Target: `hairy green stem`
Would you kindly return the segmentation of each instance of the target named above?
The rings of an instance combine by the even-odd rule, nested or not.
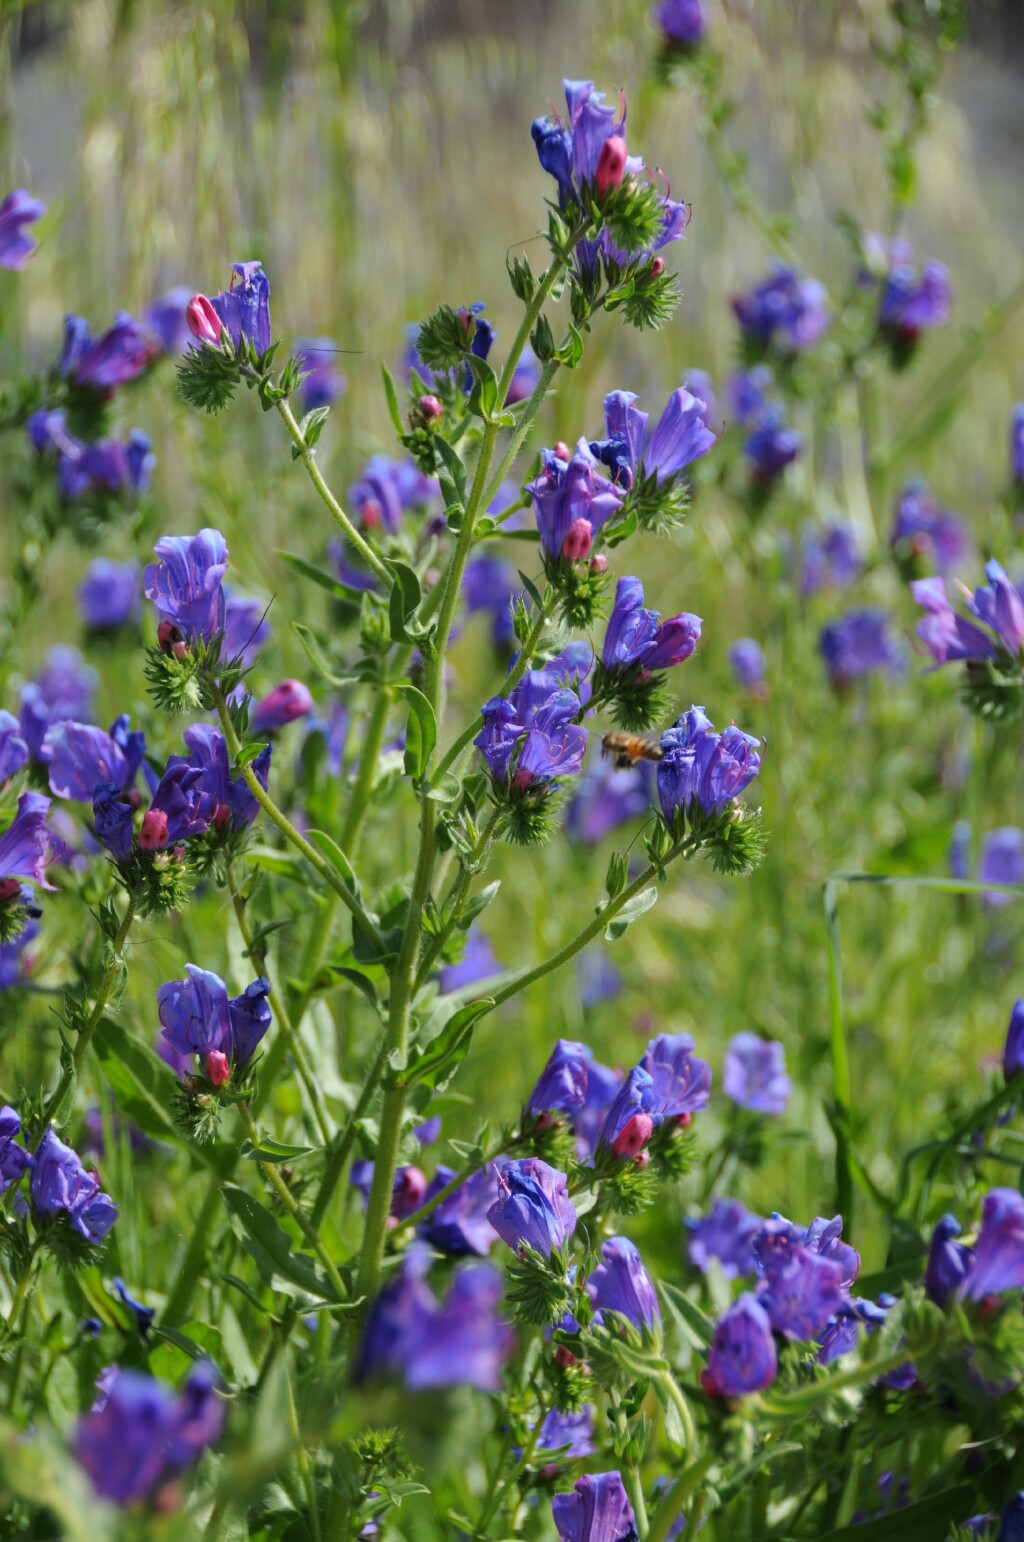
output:
[[[526,640],[522,645],[518,659],[496,695],[505,700],[519,683],[530,668],[532,654],[547,623],[546,606],[535,619]],[[472,741],[483,726],[483,717],[479,713],[454,742],[441,760],[434,773],[433,782],[436,786],[444,773],[448,771]]]
[[[438,935],[432,938],[422,953],[415,977],[414,990],[419,988],[426,980],[434,963],[457,924],[472,881],[486,865],[494,839],[494,834],[500,815],[500,809],[496,806],[471,853],[466,857],[441,906],[442,915],[447,913],[448,918]]]
[[[287,400],[282,398],[277,404],[278,410],[311,480],[318,493],[342,532],[387,589],[391,588],[392,578],[385,565],[352,523],[324,479],[315,458],[315,451],[306,444],[298,423]]]
[[[498,467],[490,479],[485,496],[485,507],[489,507],[508,474],[518,455],[545,398],[555,374],[560,366],[560,360],[553,358],[544,365],[536,387],[522,409]]]
[[[328,1150],[323,1175],[310,1214],[311,1223],[319,1229],[354,1142],[357,1124],[364,1117],[376,1092],[389,1055],[387,1032],[382,1035],[374,1060],[366,1077],[358,1100],[343,1128],[338,1132]]]
[[[325,1145],[331,1140],[332,1131],[319,1088],[308,1062],[306,1054],[281,995],[271,981],[268,1000],[276,1023],[295,1061],[297,1072],[309,1099],[319,1134]],[[263,948],[253,950],[253,935],[246,912],[246,900],[239,890],[233,865],[230,861],[227,867],[228,885],[238,926],[251,959],[256,951],[261,956],[253,960],[265,975],[268,967]]]
[[[337,894],[376,946],[383,951],[383,940],[376,925],[365,911],[354,893],[343,880],[334,865],[305,839],[264,789],[249,764],[240,766],[240,773],[247,787],[263,810],[289,841]],[[218,687],[213,697],[227,748],[232,757],[237,760],[242,747],[233,726],[223,694]]]
[[[321,1242],[313,1225],[295,1199],[275,1164],[266,1162],[259,1162],[259,1167],[265,1178],[275,1191],[301,1232],[320,1260],[340,1301],[347,1299],[348,1293],[334,1262]],[[237,1106],[244,1127],[254,1148],[258,1149],[260,1144],[259,1136],[248,1101],[241,1101]]]
[[[123,962],[123,955],[129,931],[136,912],[136,901],[134,895],[129,895],[126,911],[111,947],[111,953],[90,1016],[79,1032],[73,1050],[70,1064],[63,1069],[58,1083],[45,1108],[43,1119],[45,1125],[60,1114],[62,1105],[80,1070],[92,1038],[105,1010]]]

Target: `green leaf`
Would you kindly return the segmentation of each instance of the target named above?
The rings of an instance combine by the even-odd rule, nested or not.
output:
[[[308,872],[306,865],[290,854],[270,847],[254,846],[246,849],[245,858],[260,869],[308,886]]]
[[[400,437],[405,434],[406,428],[402,418],[395,382],[386,364],[382,361],[381,366],[382,380],[388,409],[396,434]]]
[[[433,710],[429,701],[415,686],[407,682],[395,683],[394,689],[404,696],[409,706],[404,763],[406,774],[418,780],[424,776],[437,740],[437,728]]]
[[[582,337],[571,321],[568,325],[569,340],[557,353],[558,360],[569,369],[576,368],[583,357],[584,347]]]
[[[244,1141],[239,1149],[240,1156],[247,1159],[265,1163],[278,1164],[296,1161],[313,1152],[315,1148],[309,1146],[291,1145],[266,1137],[261,1142],[259,1146],[254,1146],[248,1139]]]
[[[334,966],[334,972],[340,975],[356,987],[367,999],[379,1016],[380,1010],[380,1004],[375,984],[364,972],[345,966]]]
[[[341,582],[331,574],[298,556],[279,549],[275,554],[288,566],[299,575],[307,579],[336,598],[348,601],[360,601],[364,591],[352,587]]]
[[[611,944],[620,939],[630,925],[654,906],[658,897],[658,888],[653,884],[632,897],[609,922],[605,929],[604,938]]]
[[[220,1191],[230,1214],[232,1228],[254,1261],[265,1284],[297,1299],[337,1300],[336,1292],[308,1255],[293,1251],[291,1238],[277,1223],[270,1211],[244,1190],[226,1183]]]
[[[352,682],[353,676],[337,671],[330,660],[317,636],[312,629],[300,622],[293,621],[291,625],[310,663],[324,681],[336,688],[340,688]]]
[[[238,771],[256,759],[268,746],[266,741],[247,744],[241,747],[235,759],[235,766]]]
[[[977,1494],[976,1486],[965,1484],[941,1492],[889,1515],[873,1519],[870,1524],[871,1542],[943,1542],[948,1534],[951,1519],[968,1514]],[[822,1535],[818,1542],[863,1542],[864,1524],[852,1524]]]
[[[324,832],[316,829],[311,829],[306,832],[306,839],[325,856],[340,874],[349,888],[358,898],[361,893],[357,876],[346,855],[332,838]]]
[[[451,804],[458,800],[462,792],[462,784],[457,777],[450,772],[445,772],[436,785],[427,792],[427,797],[442,804]]]
[[[493,999],[485,998],[468,1003],[453,1014],[427,1048],[408,1063],[397,1080],[400,1085],[407,1086],[421,1084],[436,1090],[443,1089],[468,1052],[475,1022],[494,1007]]]
[[[120,1110],[146,1135],[154,1139],[184,1144],[171,1113],[178,1085],[176,1076],[160,1058],[113,1019],[102,1017],[92,1041]]]
[[[307,448],[313,448],[318,441],[324,424],[330,412],[330,406],[322,406],[312,410],[304,415],[299,425],[299,429]]]
[[[452,446],[442,435],[435,435],[433,441],[435,451],[443,463],[439,476],[445,504],[457,503],[464,506],[466,502],[467,490],[465,466],[458,454]],[[444,487],[447,481],[450,485],[451,497]]]
[[[487,421],[491,421],[497,402],[497,377],[488,362],[471,353],[466,355],[466,362],[474,378],[474,385],[467,403],[468,410]]]
[[[410,635],[406,625],[420,604],[422,593],[419,578],[412,567],[395,559],[385,559],[385,564],[392,576],[393,582],[389,598],[389,616],[392,641],[415,641],[415,635]]]
[[[41,1535],[59,1535],[66,1542],[112,1542],[116,1513],[108,1506],[97,1503],[90,1484],[82,1468],[69,1459],[66,1444],[44,1424],[28,1438],[24,1429],[5,1420],[0,1423],[0,1476],[7,1491],[30,1503],[43,1506],[51,1513],[49,1531],[37,1531]]]
[[[536,586],[531,579],[520,570],[517,570],[519,578],[523,585],[524,589],[539,612],[543,610],[544,603],[541,595]]]
[[[686,1339],[699,1351],[706,1351],[710,1346],[716,1329],[710,1318],[677,1287],[661,1280],[659,1284],[664,1299],[674,1320]]]
[[[459,915],[457,925],[462,930],[467,930],[472,923],[492,901],[496,896],[500,888],[500,880],[495,880],[483,888],[464,905]]]

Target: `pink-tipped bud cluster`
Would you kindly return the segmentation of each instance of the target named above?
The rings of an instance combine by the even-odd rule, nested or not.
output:
[[[213,1086],[218,1087],[225,1085],[230,1077],[230,1066],[226,1056],[222,1051],[212,1050],[205,1055],[203,1063],[206,1076]]]
[[[311,693],[302,681],[287,678],[257,704],[252,715],[252,731],[256,734],[277,729],[308,715],[313,705]]]
[[[648,278],[653,279],[661,276],[664,271],[665,264],[663,259],[659,255],[650,262],[648,269]]]
[[[168,836],[168,816],[163,810],[151,809],[144,815],[139,835],[139,845],[142,850],[161,851],[166,844]]]
[[[560,460],[567,463],[571,461],[572,457],[572,452],[566,442],[562,441],[557,441],[553,447],[553,454]]]
[[[637,1158],[643,1150],[650,1138],[654,1127],[652,1118],[647,1113],[639,1112],[633,1116],[620,1132],[612,1144],[612,1154],[617,1158]]]
[[[592,542],[592,523],[584,518],[576,518],[570,527],[562,543],[561,554],[571,563],[580,562],[586,558],[590,550]]]
[[[590,567],[590,571],[594,576],[601,576],[606,572],[608,563],[607,558],[604,554],[599,554],[593,558]]]
[[[625,173],[627,156],[625,140],[619,136],[611,136],[602,146],[595,175],[595,182],[599,195],[603,197],[621,184]]]
[[[157,633],[158,647],[166,654],[171,654],[180,660],[188,653],[187,645],[178,628],[172,621],[165,619],[158,624]]]
[[[444,408],[440,400],[434,395],[424,395],[419,399],[417,404],[420,416],[424,422],[435,422],[443,416]]]
[[[185,314],[187,326],[194,337],[201,342],[218,345],[221,338],[222,324],[210,300],[204,295],[197,293],[192,296],[187,305]]]

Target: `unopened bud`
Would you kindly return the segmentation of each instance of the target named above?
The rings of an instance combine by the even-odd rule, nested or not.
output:
[[[462,307],[456,313],[457,320],[461,329],[468,339],[475,326],[476,318],[474,312],[467,307]]]
[[[139,835],[139,845],[142,850],[160,851],[166,843],[168,834],[168,817],[164,811],[151,808],[144,816]]]
[[[693,1116],[691,1112],[687,1111],[677,1116],[675,1123],[677,1129],[685,1129],[691,1125]]]
[[[312,696],[307,686],[299,680],[289,679],[282,682],[256,705],[254,710],[251,727],[255,735],[280,728],[309,714],[312,708]]]
[[[637,1156],[634,1160],[634,1166],[639,1169],[643,1169],[650,1165],[651,1157],[650,1152],[644,1148]]]
[[[165,619],[158,624],[157,633],[158,644],[162,652],[173,655],[180,660],[188,650],[181,633],[178,628],[172,621]]]
[[[231,816],[231,810],[228,804],[218,803],[215,807],[211,822],[215,829],[221,831],[230,822]]]
[[[423,395],[419,400],[417,405],[423,421],[428,422],[436,421],[443,416],[444,408],[439,399],[434,395]]]
[[[581,1364],[580,1360],[564,1345],[558,1345],[554,1355],[555,1363],[563,1370]]]
[[[561,461],[568,463],[572,457],[572,453],[568,445],[563,441],[558,441],[553,447],[553,453]]]
[[[206,296],[197,293],[192,296],[186,307],[186,322],[191,333],[199,341],[216,345],[220,343],[222,324],[211,302]]]
[[[360,513],[361,522],[364,528],[371,531],[379,530],[383,523],[383,513],[380,505],[375,499],[368,499],[364,504]]]
[[[6,903],[15,897],[20,894],[21,884],[16,878],[7,877],[0,880],[0,903]]]
[[[603,197],[611,190],[618,187],[622,182],[626,166],[626,143],[620,136],[612,136],[604,142],[600,153],[595,176],[595,182],[599,194]]]
[[[576,518],[570,527],[562,543],[561,554],[571,563],[582,561],[589,553],[592,542],[592,523],[584,518]]]
[[[526,791],[532,785],[533,781],[532,773],[528,770],[524,769],[518,769],[513,773],[512,786],[515,791]]]
[[[593,558],[590,564],[590,573],[595,576],[600,576],[604,574],[608,566],[607,557],[603,554],[599,554]]]
[[[662,258],[659,256],[653,259],[648,268],[648,278],[653,279],[661,276],[664,271],[665,264]]]
[[[612,1154],[618,1158],[628,1157],[633,1158],[637,1157],[646,1145],[653,1131],[653,1121],[648,1114],[641,1112],[634,1115],[612,1143]]]
[[[222,1051],[211,1050],[204,1057],[204,1067],[208,1080],[216,1087],[226,1084],[230,1076],[230,1067],[226,1056]]]
[[[400,1170],[396,1177],[392,1200],[392,1213],[396,1219],[403,1219],[419,1208],[423,1201],[428,1185],[426,1176],[419,1167],[409,1166]]]

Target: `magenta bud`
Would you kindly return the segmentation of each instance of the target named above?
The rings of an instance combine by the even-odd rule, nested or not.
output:
[[[475,325],[475,315],[471,309],[463,307],[456,314],[459,325],[464,334],[469,337]]]
[[[606,556],[602,554],[597,554],[590,563],[590,573],[596,576],[603,575],[607,569],[608,562]]]
[[[576,518],[570,527],[563,541],[561,550],[562,556],[572,563],[582,561],[589,553],[592,542],[592,523],[584,518]]]
[[[380,505],[375,499],[367,499],[360,512],[360,517],[363,527],[370,531],[379,530],[383,524],[383,513]]]
[[[21,884],[17,878],[7,877],[0,880],[0,903],[6,903],[16,896],[20,894]]]
[[[186,307],[186,323],[192,335],[202,342],[213,344],[220,344],[222,327],[221,322],[211,302],[206,296],[197,293],[192,296]]]
[[[418,1209],[423,1202],[428,1186],[428,1180],[422,1170],[414,1166],[408,1166],[398,1172],[392,1198],[392,1214],[397,1219],[404,1219]]]
[[[618,1158],[636,1158],[646,1145],[653,1131],[653,1121],[648,1114],[641,1112],[634,1115],[612,1143],[612,1154]]]
[[[604,142],[600,153],[595,176],[595,181],[598,192],[602,197],[622,183],[626,167],[626,143],[620,136],[612,136]]]
[[[299,680],[289,679],[282,682],[256,705],[252,720],[252,733],[257,734],[279,728],[308,715],[312,708],[312,696],[307,686]]]
[[[664,270],[665,264],[662,258],[659,256],[653,259],[650,264],[648,270],[648,277],[652,279],[660,277]]]
[[[582,1363],[578,1359],[565,1345],[560,1345],[556,1348],[554,1357],[555,1363],[563,1370]]]
[[[172,621],[164,619],[158,624],[157,637],[159,648],[165,653],[174,653],[177,658],[182,656],[178,649],[184,641],[178,628]]]
[[[425,421],[435,421],[443,416],[444,408],[439,399],[433,395],[425,395],[419,399],[418,406],[420,413]]]
[[[692,1124],[693,1116],[691,1112],[687,1111],[678,1115],[675,1120],[675,1126],[679,1129],[684,1129],[688,1127]]]
[[[213,814],[211,823],[218,831],[222,830],[230,821],[231,817],[231,811],[229,805],[222,803],[218,803],[215,807]]]
[[[152,808],[144,815],[139,835],[139,845],[142,850],[160,851],[166,843],[168,832],[168,816],[164,811]]]
[[[222,1051],[212,1050],[205,1055],[203,1064],[208,1079],[214,1086],[219,1087],[226,1084],[230,1076],[230,1067],[227,1058]]]
[[[533,783],[533,777],[531,771],[524,769],[520,770],[518,769],[513,773],[512,782],[512,786],[515,791],[526,791]]]
[[[640,1152],[634,1160],[634,1166],[639,1169],[643,1169],[650,1165],[651,1157],[649,1151],[645,1149]]]
[[[572,457],[572,453],[568,445],[563,441],[557,441],[553,448],[554,455],[561,461],[568,463]]]

